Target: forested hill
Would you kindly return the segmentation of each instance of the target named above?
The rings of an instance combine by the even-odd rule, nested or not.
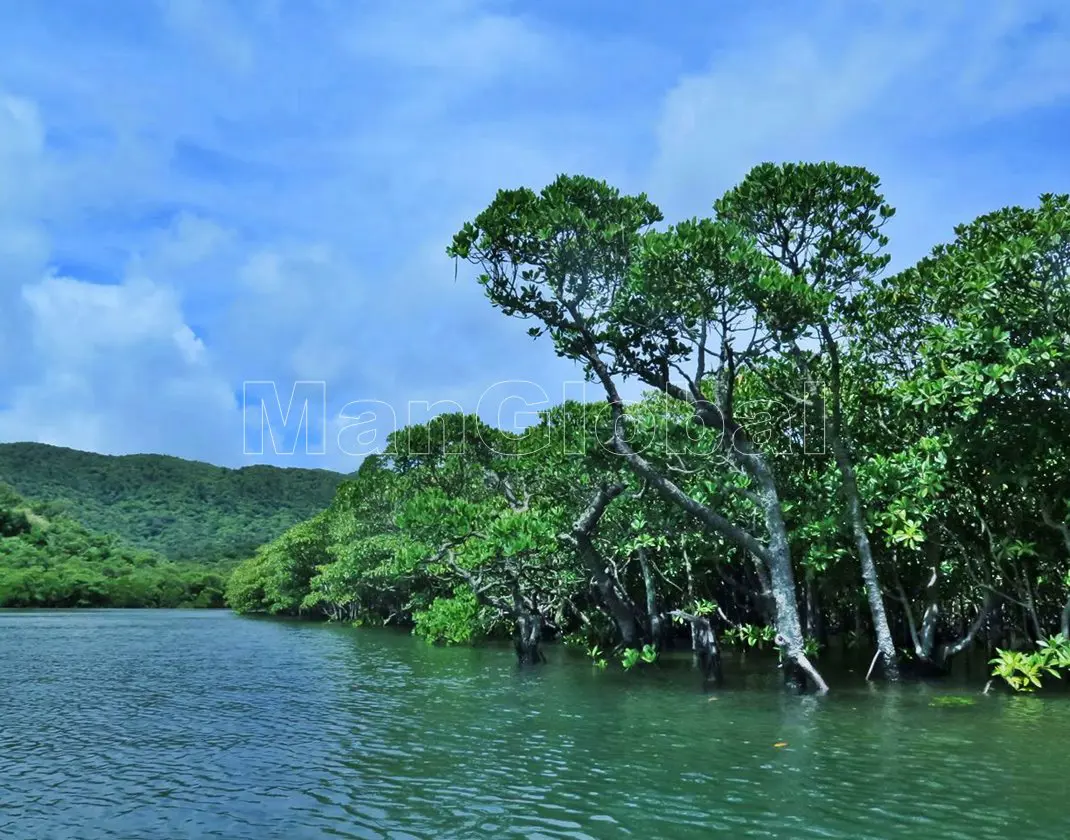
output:
[[[0,482],[0,607],[224,607],[223,592],[228,571],[222,568],[190,563],[172,563],[155,552],[132,548],[115,535],[90,531],[79,523],[60,515],[50,515],[48,503],[31,503]]]
[[[135,547],[153,550],[173,560],[212,563],[248,557],[257,547],[327,507],[344,475],[326,470],[252,466],[234,470],[163,455],[109,456],[35,443],[0,444],[0,478],[28,500],[47,503],[50,514],[68,516],[93,531],[114,534]]]

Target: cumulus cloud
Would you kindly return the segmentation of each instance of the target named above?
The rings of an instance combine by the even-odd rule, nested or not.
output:
[[[49,173],[44,154],[44,130],[35,104],[27,99],[6,94],[0,88],[0,406],[5,402],[2,389],[26,369],[27,354],[24,310],[19,295],[21,285],[39,275],[44,269],[50,254],[49,236],[39,219],[45,204]]]
[[[166,20],[177,30],[199,46],[204,48],[208,54],[231,69],[240,72],[247,72],[252,68],[255,58],[254,47],[242,30],[238,17],[228,4],[215,2],[211,0],[160,0]]]
[[[272,380],[285,401],[296,380],[324,381],[329,389],[326,456],[262,454],[256,459],[351,469],[355,461],[336,446],[344,404],[376,399],[406,423],[410,401],[457,405],[507,423],[542,391],[555,403],[580,372],[491,308],[463,265],[457,278],[444,250],[452,234],[503,186],[541,186],[563,171],[596,175],[631,191],[645,190],[674,218],[708,211],[712,201],[760,160],[833,158],[874,168],[898,208],[892,246],[908,260],[949,234],[953,224],[996,206],[1069,187],[1063,144],[1070,82],[1070,7],[1054,0],[1031,3],[818,3],[720,4],[683,0],[670,12],[644,4],[532,6],[501,0],[372,0],[368,3],[207,0],[117,0],[106,19],[71,3],[0,15],[0,382],[0,439],[29,438],[107,451],[152,450],[240,464],[247,419],[240,404],[243,381]]]
[[[345,34],[345,45],[357,56],[410,70],[414,69],[466,82],[485,81],[503,73],[554,72],[558,56],[549,33],[530,18],[496,8],[485,0],[443,0],[433,3],[401,1],[382,5],[351,23]]]
[[[41,372],[37,379],[14,388],[10,408],[0,413],[0,439],[34,440],[115,454],[158,451],[234,462],[234,453],[222,444],[220,432],[239,417],[233,391],[213,370],[203,343],[184,321],[175,292],[137,275],[115,285],[91,283],[67,277],[50,276],[22,288],[22,295],[30,314],[31,350]]]
[[[658,149],[650,172],[653,189],[675,214],[707,213],[712,200],[743,177],[751,166],[764,160],[833,159],[867,166],[882,175],[888,195],[902,209],[893,233],[911,261],[951,231],[952,225],[1011,201],[1032,201],[1040,191],[1053,188],[1051,166],[1038,155],[1032,173],[1023,173],[1008,159],[1021,141],[1010,124],[992,124],[1065,101],[1070,93],[1070,6],[1050,0],[1033,5],[995,2],[907,3],[872,5],[826,2],[788,28],[766,25],[781,9],[755,15],[731,46],[718,51],[701,71],[684,74],[668,91],[657,127]],[[1065,170],[1057,178],[1066,184]]]

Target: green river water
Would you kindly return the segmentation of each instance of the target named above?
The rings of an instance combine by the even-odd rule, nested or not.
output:
[[[551,649],[549,666],[520,672],[508,648],[436,649],[398,632],[252,619],[212,611],[0,611],[0,837],[20,840],[198,838],[255,839],[517,837],[540,838],[808,838],[950,840],[1070,838],[1070,698],[980,696],[970,705],[942,705],[938,698],[966,691],[950,685],[867,686],[859,679],[836,678],[828,698],[800,697],[777,691],[767,665],[729,666],[730,688],[704,695],[689,669],[666,664],[641,673],[597,672],[588,662]]]

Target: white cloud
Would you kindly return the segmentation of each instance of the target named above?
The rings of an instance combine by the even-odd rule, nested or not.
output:
[[[243,426],[233,396],[245,379],[274,379],[285,394],[295,379],[328,380],[333,401],[372,398],[388,401],[403,418],[408,400],[455,400],[469,411],[496,380],[532,380],[558,400],[561,380],[578,378],[578,371],[489,305],[463,265],[458,283],[444,249],[453,233],[502,187],[543,185],[561,171],[591,173],[631,191],[646,189],[671,217],[708,212],[713,199],[763,159],[833,158],[874,168],[899,210],[893,242],[896,252],[926,247],[972,213],[1067,185],[1057,137],[1043,138],[1044,161],[1013,136],[1022,118],[1068,94],[1070,6],[1050,0],[1029,4],[981,2],[862,4],[830,0],[782,18],[784,6],[684,3],[672,14],[635,3],[607,22],[577,4],[525,7],[503,0],[310,0],[306,2],[193,0],[130,3],[139,25],[101,21],[83,31],[0,14],[6,88],[23,96],[0,101],[0,438],[32,436],[112,451],[148,448],[233,462]],[[1005,165],[1000,143],[1013,145],[1019,169]]]
[[[953,224],[993,208],[980,202],[1017,200],[1011,182],[991,160],[970,154],[963,143],[953,156],[940,155],[939,169],[918,158],[917,152],[989,122],[1070,96],[1070,7],[1051,0],[1031,6],[996,2],[928,4],[913,2],[880,5],[861,14],[857,4],[830,2],[789,28],[754,25],[727,50],[718,52],[706,70],[682,77],[666,95],[657,129],[658,148],[651,170],[651,192],[671,217],[709,213],[712,202],[762,160],[832,160],[874,168],[901,212],[894,223],[893,244],[914,258],[950,232]],[[1002,189],[1001,198],[988,197]]]
[[[518,15],[495,12],[485,0],[442,0],[432,3],[409,0],[394,0],[380,5],[377,11],[360,17],[347,31],[344,42],[356,56],[413,70],[447,76],[451,82],[471,83],[485,81],[504,72],[514,74],[535,68],[544,73],[551,69],[548,64],[557,60],[550,36],[531,21]]]
[[[31,100],[7,95],[0,88],[0,207],[0,289],[19,280],[26,268],[40,265],[48,250],[47,238],[38,221],[38,216],[44,207],[49,174],[44,156],[44,129],[36,106]]]
[[[365,299],[358,274],[327,246],[313,245],[278,246],[249,253],[237,270],[240,291],[220,325],[222,342],[232,360],[232,373],[242,379],[317,380],[336,382],[346,375],[346,369],[363,362],[353,356],[353,339],[366,322],[364,315]]]
[[[102,285],[54,275],[24,288],[23,294],[29,309],[34,352],[43,372],[38,380],[14,389],[12,405],[0,414],[0,439],[36,440],[112,453],[162,451],[193,455],[209,452],[217,459],[233,462],[240,458],[240,452],[215,442],[228,423],[239,429],[240,417],[231,387],[213,371],[204,346],[183,319],[177,295],[170,289],[138,276],[117,285]]]
[[[24,315],[18,291],[23,283],[39,275],[44,269],[50,254],[50,240],[38,217],[45,206],[49,175],[44,152],[44,130],[35,104],[29,100],[8,95],[0,87],[0,388],[27,367]],[[0,389],[0,404],[4,397]]]
[[[214,57],[226,66],[240,72],[247,72],[252,69],[256,57],[253,45],[242,29],[237,15],[232,12],[229,4],[215,0],[161,0],[167,20],[178,30],[206,49]]]
[[[165,263],[177,266],[193,264],[205,260],[234,240],[234,234],[209,219],[185,211],[180,213],[161,238],[156,248],[156,256]]]
[[[72,278],[52,276],[23,289],[23,295],[32,313],[37,353],[71,367],[93,363],[96,354],[110,352],[131,353],[149,342],[169,342],[186,357],[192,347],[200,344],[183,322],[177,298],[173,291],[144,278],[134,277],[120,285],[106,285],[83,282]]]

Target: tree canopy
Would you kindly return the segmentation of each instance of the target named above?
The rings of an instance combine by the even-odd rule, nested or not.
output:
[[[7,485],[0,483],[0,607],[222,607],[226,570],[188,563],[174,563],[155,553],[130,547],[115,535],[95,533],[62,516],[46,515],[49,506],[29,504]]]
[[[333,471],[255,466],[234,470],[162,455],[108,456],[34,443],[0,444],[0,478],[27,499],[47,504],[49,512],[76,520],[92,531],[114,534],[132,546],[152,551],[174,561],[229,564],[247,558],[261,545],[328,506],[344,476]]]
[[[556,635],[586,646],[599,662],[614,648],[630,668],[687,635],[709,678],[719,678],[721,644],[773,645],[790,680],[827,689],[818,666],[833,634],[873,652],[873,670],[895,680],[904,666],[932,674],[980,642],[993,651],[997,672],[1017,688],[1033,686],[1060,661],[1070,637],[1070,488],[1065,477],[1070,426],[1070,198],[1046,194],[1034,208],[1008,207],[956,228],[955,238],[906,270],[889,275],[888,206],[877,177],[861,167],[819,164],[761,164],[711,206],[710,216],[665,226],[658,206],[589,177],[562,175],[542,190],[505,189],[456,234],[447,252],[474,264],[490,304],[579,365],[603,389],[603,402],[558,405],[522,436],[488,428],[473,417],[447,415],[394,434],[388,449],[343,483],[328,509],[266,546],[237,570],[227,593],[238,610],[327,615],[333,619],[406,623],[431,640],[456,643],[495,633],[512,633],[521,661],[540,661],[539,641]],[[648,387],[644,399],[628,405],[619,396],[626,379]]]

